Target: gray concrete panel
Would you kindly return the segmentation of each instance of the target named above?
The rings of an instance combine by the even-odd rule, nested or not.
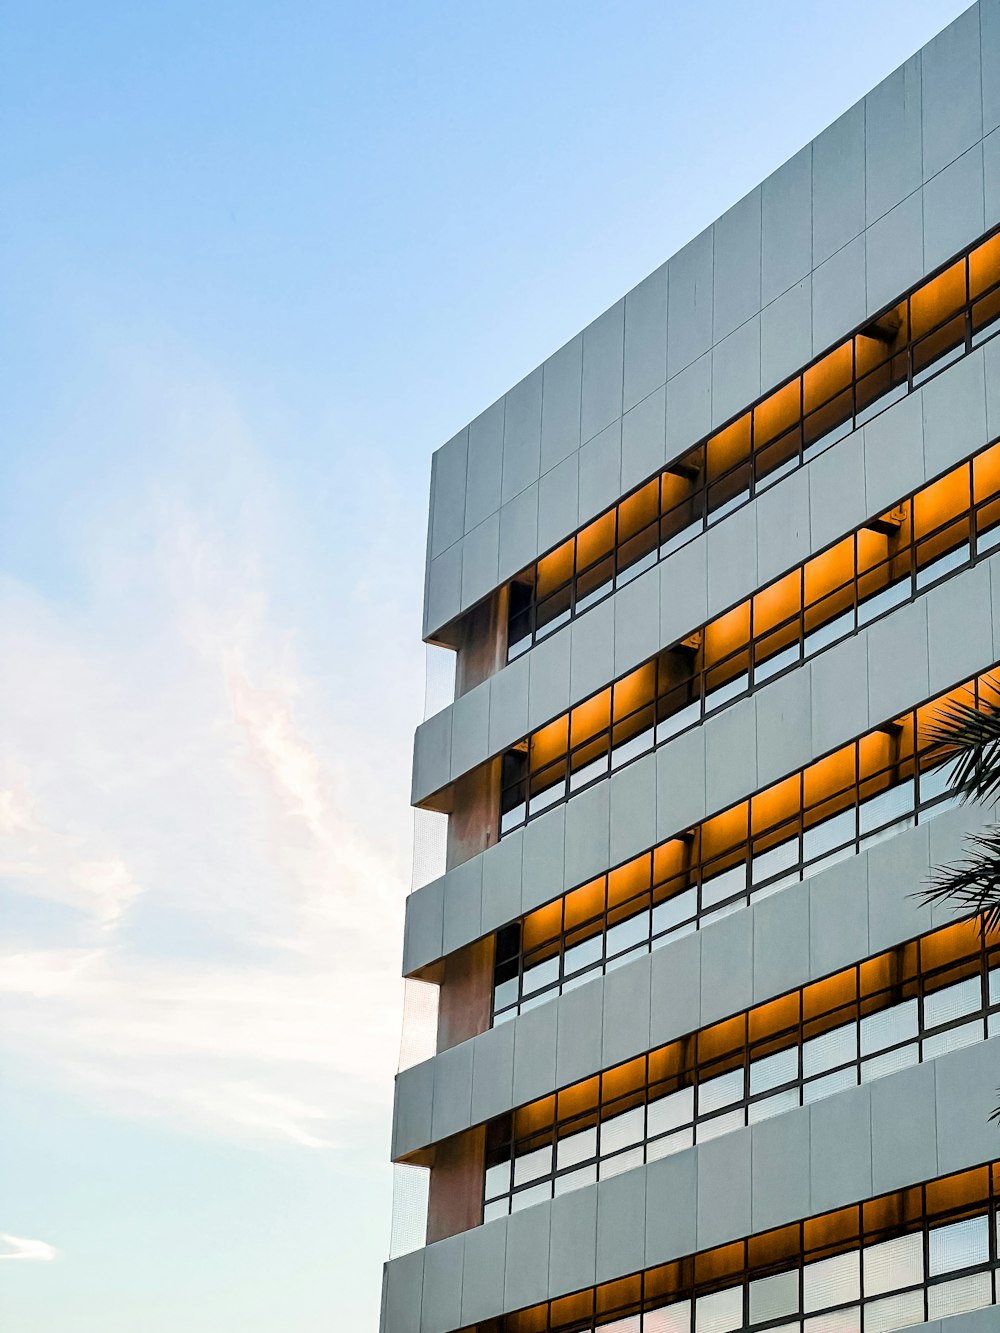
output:
[[[490,682],[486,680],[456,699],[451,707],[451,774],[453,778],[468,772],[479,764],[488,752],[490,708]]]
[[[435,453],[432,460],[431,500],[431,532],[430,551],[432,558],[460,540],[464,533],[464,527],[468,433],[467,427]]]
[[[501,501],[501,481],[503,461],[504,403],[502,398],[472,421],[469,428],[465,531],[471,531],[499,508]]]
[[[813,351],[817,354],[837,343],[856,326],[864,321],[867,313],[866,270],[866,238],[862,235],[856,237],[813,270],[812,285]]]
[[[571,636],[571,698],[578,700],[585,698],[610,682],[614,676],[615,632],[615,610],[614,599],[600,603],[574,622],[569,632]]]
[[[982,114],[979,15],[974,6],[964,13],[927,44],[920,53],[922,77],[923,117],[923,179],[928,180],[981,138],[983,130]]]
[[[417,969],[441,957],[443,953],[444,878],[440,878],[426,885],[418,891],[408,895],[405,906],[403,976],[409,976]]]
[[[443,952],[446,956],[470,941],[479,938],[482,930],[482,857],[476,856],[456,867],[443,877],[444,895]]]
[[[622,414],[622,407],[625,303],[624,298],[606,311],[583,331],[582,401],[581,406],[581,439],[585,443],[604,430]]]
[[[833,448],[829,448],[812,460],[804,471],[809,480],[810,496],[810,526],[813,549],[820,550],[850,531],[868,516],[865,495],[865,470],[864,431],[856,431]]]
[[[872,224],[867,233],[866,252],[867,309],[872,315],[898,299],[900,294],[919,281],[925,272],[924,256],[923,203],[921,192],[915,192],[898,204]]]
[[[668,383],[666,390],[666,459],[673,460],[707,434],[711,430],[712,384],[712,352],[707,351],[675,375]]]
[[[984,134],[988,134],[1000,126],[1000,0],[981,0],[979,7],[980,15],[981,59]]]
[[[928,824],[922,824],[908,832],[906,837],[895,836],[871,848],[868,854],[869,950],[873,954],[931,929],[930,907],[920,904],[916,896],[926,881],[928,862]]]
[[[539,366],[507,393],[505,401],[501,500],[504,504],[538,479],[540,470],[541,417],[542,407],[542,370]]]
[[[623,492],[630,490],[656,473],[666,463],[666,391],[662,385],[628,411],[623,418],[622,433],[621,485]]]
[[[760,273],[761,269],[761,190],[758,186],[720,217],[714,225],[713,318],[713,341],[718,343],[760,311],[761,301]]]
[[[697,1176],[698,1150],[690,1149],[652,1163],[646,1169],[646,1183],[645,1266],[653,1266],[693,1252],[697,1249]]]
[[[556,1041],[558,1010],[557,1004],[546,1004],[515,1019],[514,1054],[513,1105],[521,1105],[553,1090],[556,1086]]]
[[[984,230],[984,184],[982,146],[977,143],[925,185],[923,195],[924,227],[924,267],[930,271],[943,263]]]
[[[424,1256],[420,1328],[422,1333],[435,1333],[460,1327],[462,1320],[462,1284],[465,1237],[461,1233],[430,1245],[422,1252]]]
[[[863,1085],[817,1101],[810,1108],[810,1193],[809,1210],[813,1215],[842,1206],[847,1202],[871,1197],[872,1190],[871,1085]]]
[[[660,634],[660,570],[654,567],[646,571],[619,591],[614,598],[615,616],[615,676],[622,676],[636,666],[654,656],[662,645]]]
[[[937,475],[984,445],[987,441],[985,372],[983,351],[977,349],[924,386],[922,396],[925,467],[929,478]]]
[[[533,730],[566,710],[570,701],[570,635],[555,635],[534,646],[529,657],[528,727]]]
[[[667,645],[676,642],[704,623],[708,617],[708,544],[707,535],[696,539],[669,556],[660,566],[660,625],[662,642]]]
[[[566,805],[551,809],[525,827],[522,860],[522,912],[527,912],[557,897],[565,887],[565,867],[564,858]]]
[[[922,180],[921,71],[919,54],[907,61],[866,96],[866,217],[869,225],[881,218],[920,187]]]
[[[758,786],[802,767],[811,760],[812,704],[811,675],[808,666],[802,666],[768,684],[755,696],[758,761]]]
[[[701,931],[662,942],[652,953],[650,967],[650,1048],[674,1039],[679,1035],[696,1031],[701,1025]]]
[[[720,811],[736,800],[753,792],[758,784],[756,718],[755,700],[751,697],[735,703],[705,724],[706,748],[706,807],[709,813]]]
[[[668,274],[667,265],[663,264],[626,295],[625,302],[624,356],[624,407],[626,412],[666,382],[667,284]]]
[[[985,213],[984,220],[986,229],[991,229],[1000,224],[1000,131],[995,131],[983,142],[984,196]]]
[[[557,1291],[576,1291],[593,1284],[595,1280],[597,1236],[597,1209],[598,1197],[596,1187],[589,1187],[555,1198],[551,1206],[549,1273],[550,1289]]]
[[[392,1260],[385,1265],[384,1298],[385,1330],[389,1333],[421,1333],[420,1315],[423,1280],[424,1251],[418,1250]]]
[[[753,1125],[751,1132],[751,1224],[753,1232],[761,1232],[781,1224],[790,1216],[808,1216],[810,1209],[810,1109],[802,1107]]]
[[[607,1069],[648,1049],[650,1043],[651,975],[651,958],[645,955],[606,974],[603,989],[602,1043],[601,1067]]]
[[[811,282],[806,278],[802,278],[761,311],[760,353],[761,365],[761,391],[765,392],[795,372],[812,357],[812,297]]]
[[[610,778],[610,864],[615,865],[625,860],[639,848],[651,846],[656,840],[657,807],[656,794],[656,755],[650,753],[616,773]]]
[[[609,862],[610,802],[609,784],[606,780],[574,796],[567,806],[566,843],[566,880],[569,885],[578,884],[608,869]]]
[[[428,1060],[398,1073],[395,1080],[392,1157],[395,1161],[417,1148],[423,1147],[432,1140],[432,1109],[436,1060]]]
[[[750,1233],[751,1226],[751,1129],[744,1128],[707,1142],[698,1148],[697,1181],[698,1202],[697,1211],[697,1249],[707,1249]]]
[[[684,733],[657,751],[657,838],[662,839],[681,832],[701,819],[706,812],[705,759],[705,729],[698,727]]]
[[[864,429],[865,481],[868,514],[876,514],[894,504],[924,479],[924,447],[922,390],[902,400],[869,422]]]
[[[890,1077],[877,1080],[871,1085],[872,1162],[872,1192],[876,1195],[934,1177],[938,1172],[936,1139],[935,1072],[931,1063],[899,1071]]]
[[[543,388],[541,442],[541,471],[547,472],[560,461],[579,450],[580,441],[580,415],[582,384],[582,360],[583,336],[581,332],[543,364]]]
[[[481,1033],[473,1043],[473,1064],[471,1114],[471,1124],[480,1124],[508,1110],[513,1104],[513,1082],[515,1026],[512,1021]]]
[[[562,996],[558,1006],[558,1024],[556,1048],[556,1076],[555,1087],[563,1087],[589,1075],[601,1067],[603,992],[603,979],[597,978]]]
[[[525,736],[528,729],[529,658],[526,654],[510,663],[490,678],[490,704],[489,753],[495,754]]]
[[[455,618],[461,611],[462,568],[464,543],[458,543],[431,561],[428,568],[425,600],[424,633],[429,635]]]
[[[926,601],[922,599],[897,609],[885,620],[873,623],[866,631],[868,639],[869,710],[873,726],[888,721],[925,698],[929,694]]]
[[[434,715],[418,726],[415,735],[414,746],[411,799],[413,804],[448,785],[451,773],[452,716],[451,708]]]
[[[817,756],[824,754],[848,738],[863,733],[869,724],[867,655],[868,645],[866,636],[859,635],[817,656],[808,666],[811,678],[812,710],[812,749]]]
[[[710,349],[712,340],[713,262],[713,230],[707,228],[668,260],[668,312],[667,367],[668,379],[672,377]]]
[[[810,143],[777,170],[762,183],[762,230],[761,295],[763,304],[767,304],[794,284],[808,276],[812,267],[812,147]]]
[[[466,535],[463,545],[462,566],[462,610],[467,610],[493,590],[498,580],[499,558],[499,514],[495,513]]]
[[[808,894],[810,923],[810,975],[816,979],[840,969],[846,961],[864,958],[870,955],[868,925],[868,856],[861,854],[828,868],[805,883],[802,892]]]
[[[942,1055],[932,1062],[935,1080],[937,1143],[937,1171],[945,1174],[992,1161],[998,1156],[997,1125],[990,1118],[997,1102],[996,1072],[1000,1050],[1000,1037]]]
[[[621,494],[621,423],[620,418],[581,447],[580,454],[579,487],[579,523],[587,522],[615,502]]]
[[[705,926],[702,931],[701,970],[701,1025],[707,1026],[749,1007],[753,1002],[753,921],[751,912],[740,911]]]
[[[434,1062],[434,1083],[432,1121],[432,1140],[438,1142],[468,1126],[471,1115],[473,1059],[473,1042],[465,1041],[457,1046],[438,1052]]]
[[[462,1293],[462,1324],[468,1326],[495,1315],[504,1306],[504,1282],[508,1218],[504,1217],[492,1221],[465,1234]]]
[[[948,688],[966,674],[991,664],[995,660],[993,625],[991,606],[991,569],[985,564],[969,570],[928,592],[927,601],[929,656],[929,689],[933,694]]]
[[[757,557],[756,506],[749,505],[728,516],[706,533],[709,604],[711,608],[725,608],[739,600],[757,583]]]
[[[817,136],[813,143],[813,263],[819,266],[861,233],[865,225],[865,109],[863,103],[858,103]]]
[[[760,316],[756,315],[714,346],[712,356],[712,417],[713,427],[720,425],[740,412],[760,395]]]
[[[757,572],[758,586],[762,586],[799,563],[808,556],[812,548],[811,540],[809,479],[808,468],[792,474],[762,493],[756,500]]]
[[[541,478],[539,483],[537,551],[544,552],[559,544],[574,531],[577,526],[579,507],[579,455],[574,453],[558,464]]]
[[[596,1279],[598,1283],[638,1270],[643,1266],[645,1253],[645,1171],[633,1170],[622,1175],[603,1180],[597,1185],[597,1248]]]
[[[755,904],[752,910],[754,1001],[759,1002],[794,988],[810,973],[810,896],[807,887],[794,884]]]
[[[545,1299],[548,1292],[549,1236],[551,1204],[541,1203],[508,1217],[506,1255],[504,1274],[504,1304],[507,1309],[517,1309]]]
[[[482,928],[485,933],[516,919],[521,912],[521,868],[523,845],[523,829],[509,834],[501,841],[486,849],[482,856],[483,872]]]
[[[540,492],[544,491],[546,482],[545,477],[540,484],[529,486],[501,508],[499,522],[499,556],[498,579],[503,584],[532,562],[539,547],[539,519]],[[576,497],[575,488],[572,494],[573,526],[576,518]]]

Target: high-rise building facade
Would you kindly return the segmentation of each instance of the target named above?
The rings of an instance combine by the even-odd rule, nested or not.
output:
[[[447,816],[447,870],[407,899],[404,975],[439,987],[436,1053],[397,1076],[392,1158],[429,1173],[425,1242],[385,1266],[383,1333],[640,1333],[721,1333],[752,1328],[821,1333],[1000,1329],[1000,1131],[988,1120],[1000,1078],[1000,936],[918,898],[933,866],[952,861],[993,812],[957,803],[930,727],[949,695],[985,689],[1000,659],[1000,0],[981,0],[817,138],[440,449],[433,458],[424,637],[456,650],[455,700],[417,729],[412,801]]]

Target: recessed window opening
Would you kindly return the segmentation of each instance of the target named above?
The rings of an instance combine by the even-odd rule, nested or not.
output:
[[[483,1221],[584,1186],[772,1116],[1000,1033],[1000,929],[983,936],[977,920],[952,924],[678,1040],[493,1120],[488,1126]]]
[[[992,553],[1000,546],[1000,443],[994,443],[727,611],[566,713],[537,729],[505,757],[501,774],[500,837],[515,828],[788,671]]]
[[[512,660],[771,485],[1000,331],[1000,234],[993,234],[943,269],[738,418],[670,463],[663,471],[522,572],[512,581],[508,625],[508,660]]]
[[[997,697],[989,672],[905,713],[735,805],[670,838],[615,869],[576,888],[498,932],[494,978],[493,1024],[516,1016],[685,933],[803,879],[957,805],[959,797],[949,785],[949,758],[929,739],[929,731],[950,699]]]
[[[769,1329],[784,1333],[880,1333],[998,1304],[998,1232],[1000,1228],[1000,1165],[994,1163],[915,1186],[741,1240],[508,1314],[478,1326],[480,1333],[722,1333]]]

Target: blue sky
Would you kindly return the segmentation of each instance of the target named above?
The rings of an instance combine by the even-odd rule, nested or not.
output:
[[[419,611],[429,453],[829,122],[965,7],[934,0],[883,10],[863,2],[493,4],[61,3],[7,0],[0,18],[0,139],[5,190],[0,227],[0,865],[0,1306],[5,1333],[252,1333],[376,1328],[381,1263],[388,1248],[391,1174],[385,1161],[401,1002],[398,961],[410,852],[409,745],[424,700]]]

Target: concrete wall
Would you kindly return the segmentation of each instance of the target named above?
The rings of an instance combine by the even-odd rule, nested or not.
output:
[[[433,464],[424,632],[432,639],[535,558],[1000,221],[1000,0],[982,0],[778,171],[439,450]],[[468,643],[467,692],[417,731],[413,800],[457,805],[447,874],[409,897],[403,971],[454,974],[481,999],[466,964],[500,926],[1000,659],[1000,554],[959,575],[483,851],[479,804],[463,795],[464,780],[521,737],[1000,435],[1000,340],[979,349],[510,665],[496,668],[495,627],[485,615],[484,644]],[[430,1245],[385,1266],[383,1333],[449,1333],[504,1312],[999,1156],[1000,1140],[990,1123],[1000,1038],[888,1076]],[[470,1036],[465,1002],[445,1011],[448,1049],[397,1077],[392,1155],[424,1154],[513,1107],[944,924],[948,912],[919,905],[912,893],[993,813],[970,807],[950,812],[623,966],[496,1028]],[[460,1191],[435,1200],[441,1229],[468,1221],[469,1179],[462,1163]],[[948,1320],[948,1333],[981,1333],[998,1325],[996,1309]]]

